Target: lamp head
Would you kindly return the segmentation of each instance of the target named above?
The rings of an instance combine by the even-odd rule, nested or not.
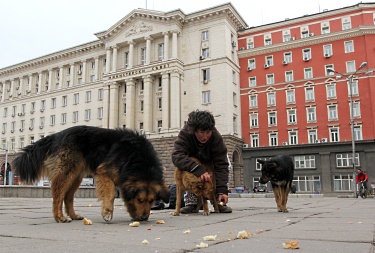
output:
[[[367,66],[367,62],[362,62],[360,66],[359,65],[359,69],[363,68],[363,67]]]
[[[332,68],[328,68],[326,69],[328,73],[332,73],[337,72]]]

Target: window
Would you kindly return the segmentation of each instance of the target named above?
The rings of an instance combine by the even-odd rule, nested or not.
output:
[[[298,144],[298,138],[297,131],[289,131],[288,133],[289,143],[290,145],[294,145]]]
[[[273,93],[267,93],[267,105],[270,106],[275,106],[276,104],[276,94],[272,92]]]
[[[322,34],[329,34],[330,32],[330,27],[329,26],[325,26],[323,27],[322,28]]]
[[[56,122],[56,118],[55,115],[50,115],[50,125],[53,126],[54,126]]]
[[[316,176],[313,175],[309,176],[294,176],[293,181],[293,183],[295,183],[297,191],[304,192],[319,192],[321,191],[321,187],[320,176]]]
[[[164,43],[160,43],[162,44],[158,44],[158,59],[161,60],[159,61],[164,60]]]
[[[354,130],[353,128],[354,134],[354,140],[361,140],[363,139],[362,134],[362,127],[360,126],[354,126]]]
[[[258,114],[253,113],[255,114],[250,114],[250,127],[253,128],[258,127]]]
[[[259,147],[259,135],[257,134],[252,134],[250,135],[251,143],[251,147]]]
[[[66,113],[62,113],[61,116],[61,124],[66,124],[67,122],[67,114]]]
[[[332,49],[332,45],[324,45],[323,48],[323,53],[324,57],[328,57],[333,55]]]
[[[205,48],[203,49],[202,50],[202,55],[205,59],[206,58],[210,57],[209,48]]]
[[[249,59],[248,62],[248,68],[253,69],[257,68],[256,67],[256,60],[254,59]]]
[[[326,69],[334,69],[333,65],[331,64],[327,64],[329,65],[325,65],[325,75],[328,76],[333,76],[336,74],[334,72],[330,72]]]
[[[20,148],[19,146],[20,149],[24,148],[25,141],[24,137],[21,137],[19,143]]]
[[[31,111],[34,112],[35,110],[35,102],[31,102]]]
[[[301,38],[308,38],[309,36],[309,32],[307,31],[302,31],[301,34]]]
[[[8,116],[8,109],[6,106],[3,111],[3,116],[4,118]],[[35,106],[35,103],[34,104]]]
[[[302,155],[300,156],[294,156],[295,168],[298,169],[307,169],[316,168],[315,161],[315,156],[313,155]]]
[[[234,91],[233,93],[233,104],[236,108],[238,105],[238,103],[237,100],[238,102],[237,95]]]
[[[361,117],[360,108],[360,103],[358,102],[354,102],[352,103],[353,111],[353,115],[351,115],[355,118],[359,118]]]
[[[91,102],[91,96],[92,92],[90,91],[86,91],[85,96],[85,101],[86,103]]]
[[[351,191],[353,188],[353,175],[347,174],[345,175],[335,175],[334,178],[333,182],[334,184],[334,191]]]
[[[99,107],[98,110],[98,119],[101,119],[99,120],[103,119],[104,112],[103,107]]]
[[[283,42],[286,42],[291,40],[291,35],[289,34],[284,34],[283,37]]]
[[[277,146],[278,144],[278,138],[277,133],[269,133],[269,145],[272,146]]]
[[[343,19],[342,20],[342,29],[345,30],[351,29],[351,23],[350,18],[345,18]]]
[[[44,111],[46,103],[45,99],[44,101],[43,99],[41,102],[41,110],[43,110]]]
[[[291,63],[292,61],[292,52],[287,52],[285,53],[284,54],[284,61],[288,63]]]
[[[306,61],[311,59],[312,58],[311,55],[311,49],[303,49],[303,60]]]
[[[45,124],[45,118],[44,117],[40,117],[40,125],[42,128]]]
[[[207,69],[203,69],[202,71],[203,81],[209,81],[210,79],[210,70],[209,68]]]
[[[286,93],[286,97],[287,103],[295,103],[295,90],[287,90]]]
[[[317,130],[315,129],[310,129],[312,130],[308,130],[308,143],[316,143],[318,139],[317,134]]]
[[[336,154],[336,166],[340,168],[345,167],[352,167],[353,158],[353,154],[351,153],[344,153],[342,154]],[[356,166],[360,166],[360,162],[359,155],[358,153],[355,153],[355,157],[354,161]]]
[[[56,108],[56,98],[51,98],[51,106],[52,110],[54,108]]]
[[[254,48],[254,42],[252,41],[248,41],[247,45],[247,49],[251,49]]]
[[[249,98],[250,102],[249,105],[250,103],[250,108],[256,108],[257,106],[257,95],[251,95]]]
[[[208,31],[204,31],[201,33],[202,37],[202,41],[206,41],[209,40],[209,32]]]
[[[268,112],[268,125],[271,126],[275,126],[277,125],[277,121],[276,112]]]
[[[308,87],[306,88],[305,89],[305,97],[306,101],[314,101],[315,99],[314,92],[314,88],[312,87]]]
[[[104,94],[104,93],[103,89],[98,89],[98,100],[103,100]]]
[[[74,105],[79,104],[79,93],[75,93],[73,96],[73,103]]]
[[[355,66],[355,62],[353,61],[347,61],[346,64],[346,72],[348,73],[352,73],[356,71]]]
[[[333,121],[331,120],[336,120],[338,119],[337,110],[337,105],[329,105],[328,108],[328,120]]]
[[[266,38],[264,41],[264,45],[267,46],[268,45],[272,45],[272,39],[270,38]]]
[[[143,112],[144,110],[144,101],[142,100],[140,100],[140,111]]]
[[[67,100],[67,96],[62,96],[62,105],[63,107],[67,106],[68,101]]]
[[[146,48],[141,48],[141,63],[143,66],[146,62]]]
[[[73,114],[73,122],[78,122],[79,118],[78,117],[79,113],[78,115],[78,111],[74,111]]]
[[[85,112],[85,120],[88,121],[91,119],[91,109],[86,109]]]
[[[330,141],[332,142],[336,142],[340,141],[339,134],[339,129],[336,127],[331,127],[330,129],[329,127]]]
[[[13,133],[15,131],[16,127],[16,123],[17,122],[13,121],[11,123],[11,132]]]
[[[334,84],[327,84],[326,87],[326,91],[327,99],[337,98],[336,97],[336,85]]]
[[[273,56],[266,56],[265,63],[266,64],[270,66],[273,66],[274,65]]]
[[[249,77],[249,87],[256,87],[257,83],[256,80],[256,76],[252,76],[254,77]]]
[[[351,89],[352,87],[351,92],[352,96],[355,95],[359,95],[358,86],[358,80],[354,80],[351,84]],[[349,83],[348,84],[348,96],[350,96],[350,92]]]
[[[157,105],[159,110],[163,109],[162,108],[162,98],[158,98],[157,104],[158,103]]]
[[[140,122],[139,126],[141,131],[142,130],[144,129],[144,125],[143,122]]]
[[[203,91],[202,94],[202,104],[209,104],[211,102],[210,95],[210,91]]]
[[[274,84],[274,74],[267,74],[266,76],[267,84],[269,85]]]
[[[125,68],[128,68],[129,66],[129,52],[125,52],[124,60],[124,64]]]
[[[2,131],[4,134],[7,130],[7,123],[3,123],[2,127]]]
[[[293,75],[293,71],[286,71],[285,74],[285,82],[292,82],[294,79]]]
[[[287,110],[288,125],[289,124],[296,124],[297,122],[296,114],[296,110],[294,109],[291,109]]]
[[[26,111],[26,104],[22,104],[21,107],[21,113],[23,113],[23,115]],[[56,108],[56,103],[55,106]]]
[[[355,52],[354,51],[354,42],[352,41],[345,41],[344,43],[345,53]]]
[[[305,79],[309,79],[313,78],[313,75],[312,68],[305,68],[304,71],[304,77]]]
[[[95,75],[90,75],[90,82],[94,82],[95,80]]]
[[[94,70],[95,68],[95,61],[91,61],[91,69]]]
[[[30,131],[31,130],[34,128],[34,124],[35,120],[36,119],[32,118],[30,120],[30,129],[31,127]]]

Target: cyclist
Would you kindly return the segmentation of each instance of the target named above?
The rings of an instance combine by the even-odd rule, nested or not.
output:
[[[358,184],[362,182],[363,182],[363,183],[365,190],[367,190],[367,186],[368,176],[363,170],[359,169],[357,170],[356,179],[356,183]]]

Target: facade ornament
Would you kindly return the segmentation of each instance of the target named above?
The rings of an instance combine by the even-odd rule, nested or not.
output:
[[[143,21],[139,23],[132,26],[132,28],[125,34],[125,38],[126,37],[136,34],[143,33],[148,31],[152,31],[153,29],[154,28],[150,25],[146,25]]]

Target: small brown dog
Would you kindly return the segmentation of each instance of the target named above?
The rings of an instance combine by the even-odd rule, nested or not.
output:
[[[213,201],[214,209],[217,214],[219,211],[218,205],[216,197],[216,182],[215,175],[213,171],[213,165],[201,164],[199,160],[193,157],[189,158],[193,160],[199,164],[203,165],[206,170],[209,174],[211,178],[211,182],[201,182],[200,178],[189,172],[181,170],[176,168],[174,175],[176,186],[176,209],[173,215],[178,217],[180,213],[182,193],[185,191],[189,191],[193,193],[197,196],[198,200],[198,204],[195,212],[198,213],[203,203],[203,215],[208,216],[210,213],[208,206],[207,199]]]

